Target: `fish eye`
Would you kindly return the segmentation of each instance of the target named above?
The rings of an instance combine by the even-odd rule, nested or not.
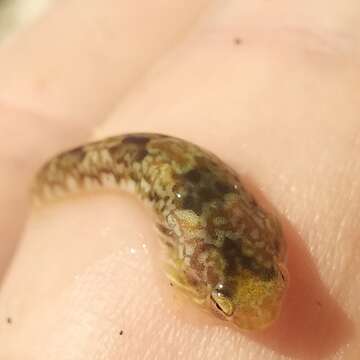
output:
[[[232,301],[218,290],[213,290],[211,294],[211,299],[213,304],[219,312],[220,311],[224,316],[228,317],[232,315],[234,311],[234,307]]]

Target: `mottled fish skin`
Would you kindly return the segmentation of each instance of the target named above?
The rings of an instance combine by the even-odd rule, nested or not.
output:
[[[273,321],[279,312],[287,283],[284,261],[285,252],[280,226],[274,217],[264,211],[244,188],[237,175],[217,157],[195,145],[181,139],[159,134],[134,133],[109,138],[84,145],[63,153],[50,160],[37,174],[33,189],[36,198],[45,201],[60,197],[69,193],[106,187],[133,190],[142,199],[151,205],[167,251],[166,272],[172,283],[182,289],[192,300],[243,329],[257,329],[265,327]]]

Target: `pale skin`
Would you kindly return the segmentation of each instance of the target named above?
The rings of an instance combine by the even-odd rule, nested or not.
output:
[[[218,2],[209,7],[206,1],[177,2],[153,1],[151,7],[144,2],[142,11],[131,2],[93,0],[79,10],[82,2],[73,0],[62,4],[39,23],[0,49],[1,151],[0,199],[3,206],[0,214],[1,268],[7,268],[0,295],[0,359],[169,359],[263,359],[359,359],[360,288],[359,211],[360,195],[358,155],[360,150],[358,48],[360,8],[357,2],[303,2],[296,4],[277,2]],[[234,167],[243,177],[260,203],[279,214],[288,244],[290,286],[279,320],[264,333],[244,334],[205,314],[178,295],[165,279],[157,265],[158,240],[151,218],[141,205],[128,196],[111,193],[81,196],[34,211],[26,218],[27,190],[34,172],[44,159],[65,148],[96,138],[131,131],[163,132],[182,137],[208,148]],[[9,266],[16,240],[18,248]]]

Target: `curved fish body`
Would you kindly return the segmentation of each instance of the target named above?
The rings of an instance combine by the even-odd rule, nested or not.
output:
[[[265,212],[245,189],[237,175],[214,155],[193,144],[178,138],[163,135],[134,133],[109,138],[72,149],[53,158],[38,172],[33,190],[36,197],[45,200],[60,197],[69,193],[106,187],[124,189],[131,189],[153,208],[157,225],[161,232],[166,251],[166,273],[173,284],[183,290],[192,300],[226,320],[233,322],[242,329],[257,329],[265,327],[273,321],[279,312],[287,281],[286,270],[284,264],[284,245],[279,224],[273,216]]]

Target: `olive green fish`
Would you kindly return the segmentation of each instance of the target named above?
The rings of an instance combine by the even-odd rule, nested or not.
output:
[[[87,144],[65,152],[49,160],[37,174],[33,189],[36,198],[45,201],[64,196],[70,193],[101,188],[117,188],[134,192],[153,208],[158,229],[161,231],[161,238],[166,250],[165,270],[170,281],[194,301],[224,319],[232,322],[242,329],[257,329],[266,327],[274,320],[280,311],[282,299],[287,286],[287,277],[284,262],[285,248],[279,224],[273,216],[265,212],[245,189],[236,173],[214,155],[193,144],[178,138],[157,134],[136,133],[122,135]]]

